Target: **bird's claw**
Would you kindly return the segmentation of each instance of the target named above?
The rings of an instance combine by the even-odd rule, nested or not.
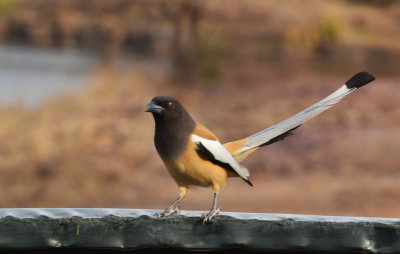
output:
[[[164,211],[160,213],[156,213],[155,216],[159,218],[163,217],[167,217],[175,213],[179,213],[179,206],[173,207],[174,206],[171,206],[167,207]]]
[[[203,215],[204,219],[203,220],[203,224],[205,224],[207,222],[211,222],[212,218],[221,212],[221,208],[219,206],[218,208],[214,208],[209,211],[208,213],[204,213]]]

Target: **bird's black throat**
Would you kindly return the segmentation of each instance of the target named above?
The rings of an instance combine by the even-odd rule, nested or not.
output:
[[[194,121],[183,107],[177,112],[173,112],[176,114],[162,114],[152,113],[155,121],[155,135],[154,140],[157,151],[161,157],[165,160],[172,160],[178,158],[182,155],[186,148],[188,144],[189,139],[196,125]]]

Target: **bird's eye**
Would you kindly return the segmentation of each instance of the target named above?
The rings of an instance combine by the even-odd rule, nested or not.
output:
[[[168,108],[172,108],[174,106],[173,102],[168,102],[167,105]]]

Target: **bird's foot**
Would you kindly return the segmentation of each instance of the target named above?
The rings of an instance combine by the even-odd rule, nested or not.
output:
[[[203,214],[203,224],[205,224],[207,222],[211,222],[212,218],[221,212],[221,208],[219,207],[217,208],[213,208],[207,213]]]
[[[175,206],[168,206],[164,211],[160,213],[156,213],[155,216],[157,216],[159,218],[163,217],[167,217],[175,213],[178,213],[179,211],[179,206],[173,207]]]

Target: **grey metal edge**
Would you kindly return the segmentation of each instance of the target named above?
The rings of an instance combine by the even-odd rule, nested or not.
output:
[[[82,248],[91,249],[107,248],[116,249],[169,248],[189,250],[214,250],[236,248],[249,250],[335,252],[361,251],[369,253],[400,253],[400,219],[390,218],[352,217],[284,214],[242,213],[225,212],[217,216],[212,223],[203,224],[201,218],[203,211],[181,211],[180,215],[176,215],[166,218],[158,218],[153,215],[159,210],[72,208],[18,208],[14,209],[4,208],[0,210],[0,250],[5,249],[71,248]]]

